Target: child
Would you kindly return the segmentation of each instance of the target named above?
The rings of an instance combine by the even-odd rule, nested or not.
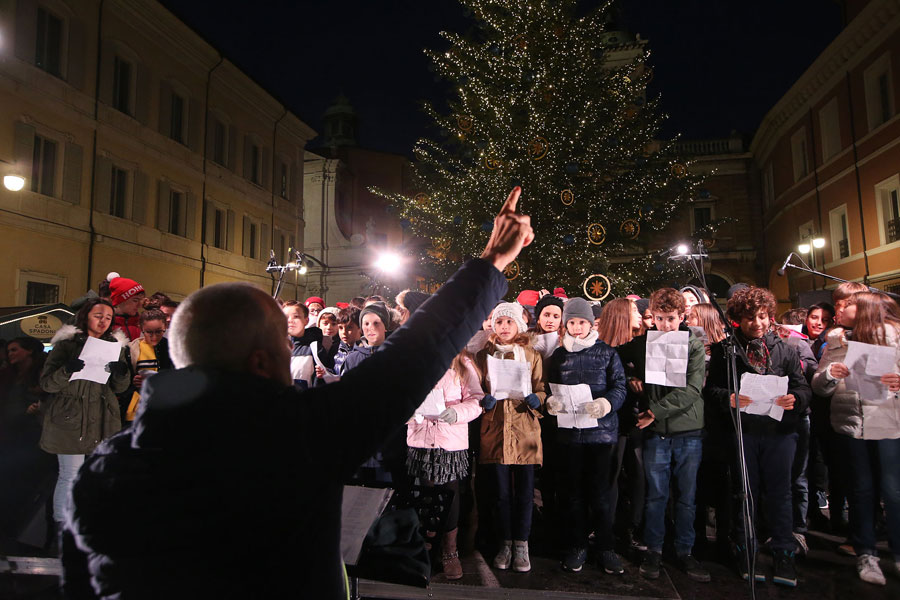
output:
[[[135,389],[130,403],[127,408],[125,420],[130,423],[134,420],[139,406],[140,395],[145,372],[153,373],[175,368],[169,355],[168,341],[164,336],[167,329],[166,324],[166,315],[160,309],[149,309],[141,313],[139,320],[142,334],[140,338],[129,343],[129,349],[133,376],[132,384]]]
[[[338,341],[337,322],[337,316],[340,310],[336,307],[326,307],[318,314],[316,325],[322,332],[323,339],[321,346],[322,354],[327,355],[330,359],[333,354],[333,346],[336,346]]]
[[[783,415],[780,421],[766,415],[740,413],[748,481],[753,500],[757,506],[761,503],[766,507],[766,520],[771,538],[769,545],[774,555],[774,583],[794,587],[798,584],[793,554],[798,544],[793,535],[792,496],[791,492],[792,466],[798,438],[798,426],[811,397],[811,390],[802,372],[799,355],[769,328],[776,306],[775,296],[766,288],[748,287],[740,290],[727,302],[727,317],[740,325],[734,334],[740,347],[737,363],[738,377],[745,373],[788,377],[787,393],[775,399],[775,404],[783,408]],[[737,402],[742,408],[751,405],[751,399],[741,393],[737,400],[730,394],[724,346],[720,343],[713,346],[709,374],[704,393],[723,410],[733,409]],[[744,519],[737,519],[738,573],[745,579],[749,576],[747,551],[744,543]]]
[[[491,391],[487,357],[526,363],[531,373],[531,390],[520,390],[520,397],[499,400],[488,394],[481,401],[486,413],[481,421],[479,463],[485,465],[496,486],[496,502],[503,545],[493,561],[494,567],[503,570],[511,568],[518,572],[527,572],[531,569],[528,546],[532,517],[534,489],[534,468],[542,463],[542,449],[538,411],[545,396],[542,380],[542,361],[540,355],[531,348],[522,306],[516,303],[501,303],[492,312],[492,331],[485,346],[478,354],[475,360],[482,373],[482,388]]]
[[[334,371],[337,375],[343,372],[345,359],[353,349],[361,344],[360,340],[362,335],[359,320],[360,312],[358,308],[351,306],[340,311],[337,317],[337,328],[340,341],[337,351],[334,356]]]
[[[306,306],[296,301],[287,301],[282,309],[287,319],[288,325],[288,332],[292,345],[291,362],[290,366],[292,378],[297,389],[306,389],[312,386],[315,375],[314,370],[314,361],[310,344],[314,341],[321,343],[322,339],[322,332],[316,327],[307,327],[309,314]]]
[[[435,390],[441,390],[446,408],[437,418],[415,418],[408,421],[407,438],[408,453],[406,461],[407,471],[410,477],[418,479],[421,485],[444,487],[452,493],[451,505],[444,527],[442,542],[442,560],[444,577],[451,580],[460,579],[463,574],[457,548],[458,523],[460,508],[460,482],[468,475],[469,467],[468,451],[469,445],[467,424],[481,415],[480,399],[484,396],[480,384],[480,378],[471,359],[463,352],[454,359],[451,367],[436,385]]]
[[[363,342],[352,349],[347,356],[342,366],[342,372],[349,371],[374,353],[385,340],[393,325],[390,310],[384,302],[374,301],[368,305],[359,312],[359,321]]]
[[[600,564],[607,573],[621,575],[625,571],[615,551],[612,529],[613,517],[609,505],[610,470],[614,462],[612,458],[618,435],[618,421],[616,412],[623,404],[625,397],[625,374],[620,360],[614,349],[599,339],[593,328],[593,315],[590,305],[582,298],[572,298],[566,303],[562,318],[565,328],[562,347],[555,351],[549,361],[548,383],[569,385],[588,384],[593,401],[585,405],[589,416],[597,420],[595,426],[579,429],[559,425],[558,435],[561,471],[560,481],[566,500],[565,527],[570,548],[562,563],[563,570],[579,572],[586,560],[589,533],[593,530],[600,552]],[[547,400],[547,413],[557,415],[566,411],[561,400],[552,397]]]
[[[644,538],[648,551],[640,567],[640,574],[653,580],[660,576],[661,555],[665,533],[665,512],[668,501],[670,480],[674,480],[674,488],[677,494],[674,512],[675,548],[679,566],[691,579],[701,582],[710,582],[709,572],[693,557],[696,478],[702,454],[702,438],[704,422],[703,399],[701,393],[705,368],[705,353],[702,341],[691,333],[689,340],[688,361],[685,387],[674,387],[644,383],[646,377],[629,379],[629,385],[633,392],[643,397],[648,409],[638,415],[638,427],[648,430],[643,446],[643,453],[647,486]],[[650,308],[656,330],[662,332],[689,331],[684,321],[685,301],[683,294],[672,288],[661,288],[651,295]],[[642,343],[646,344],[646,336],[641,336]]]

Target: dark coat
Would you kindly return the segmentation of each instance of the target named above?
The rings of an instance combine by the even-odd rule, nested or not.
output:
[[[583,429],[558,428],[557,439],[560,443],[571,444],[616,444],[618,436],[618,421],[617,412],[624,403],[626,391],[626,383],[623,366],[616,351],[600,339],[594,345],[578,352],[570,352],[564,347],[557,348],[548,360],[547,390],[548,398],[552,393],[549,383],[555,383],[568,385],[589,384],[593,399],[604,397],[611,403],[611,411],[598,421],[598,427]]]
[[[187,368],[161,373],[147,381],[147,398],[132,427],[104,443],[87,460],[73,488],[73,507],[63,544],[64,587],[70,597],[147,599],[295,597],[334,600],[346,598],[340,548],[340,519],[343,483],[386,437],[412,415],[508,288],[504,276],[487,261],[476,259],[468,262],[392,336],[375,355],[344,375],[339,382],[302,391],[249,375]]]
[[[364,361],[374,355],[377,351],[381,349],[381,346],[372,347],[362,344],[357,344],[347,355],[343,362],[341,369],[341,375],[357,367]]]
[[[811,400],[812,392],[803,373],[798,353],[780,339],[777,334],[770,332],[765,334],[764,338],[770,353],[771,368],[764,375],[788,376],[788,393],[795,396],[794,409],[784,412],[782,420],[779,422],[767,416],[741,413],[741,424],[743,432],[755,434],[778,433],[783,434],[795,432],[800,419],[804,414]],[[720,427],[732,427],[729,414],[730,408],[730,398],[727,361],[721,341],[711,347],[710,367],[704,391],[707,406],[717,411],[716,415],[711,417],[710,426],[714,422]],[[740,352],[737,359],[738,379],[744,373],[756,373]]]

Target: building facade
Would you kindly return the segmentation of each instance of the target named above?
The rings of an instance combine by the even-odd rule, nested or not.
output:
[[[2,170],[25,175],[26,187],[17,193],[0,188],[0,252],[6,258],[0,266],[0,306],[71,302],[113,271],[141,282],[149,293],[158,290],[180,299],[202,286],[227,281],[248,281],[268,291],[273,279],[264,272],[271,248],[281,261],[289,248],[302,245],[302,179],[305,143],[316,133],[157,2],[134,0],[0,0],[0,157]],[[302,297],[296,281],[289,281],[282,297]]]

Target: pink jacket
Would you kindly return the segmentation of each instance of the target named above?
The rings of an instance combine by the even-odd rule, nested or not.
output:
[[[411,419],[408,423],[407,443],[409,447],[426,448],[441,448],[448,451],[465,450],[469,448],[467,424],[480,416],[482,412],[480,402],[484,395],[473,362],[465,359],[466,375],[462,381],[451,367],[434,387],[443,391],[446,406],[454,408],[457,414],[457,422],[451,425],[441,421],[426,419],[420,424]]]

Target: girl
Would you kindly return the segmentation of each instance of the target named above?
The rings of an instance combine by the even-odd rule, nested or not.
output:
[[[63,326],[52,339],[53,349],[47,359],[40,381],[43,390],[52,395],[43,413],[43,429],[39,446],[47,452],[58,456],[59,473],[53,500],[54,519],[58,525],[65,519],[71,487],[84,458],[102,441],[121,430],[120,410],[116,394],[126,390],[130,380],[128,361],[127,337],[118,331],[113,333],[113,309],[109,300],[93,297],[85,302],[75,317],[75,326]],[[119,360],[108,363],[109,378],[104,384],[85,379],[69,380],[73,374],[83,369],[84,363],[79,357],[88,337],[122,344]]]
[[[574,572],[581,571],[587,556],[588,535],[593,530],[600,553],[600,564],[607,573],[621,575],[625,570],[615,552],[612,529],[613,517],[609,501],[611,459],[618,440],[618,421],[616,411],[622,407],[625,399],[625,375],[620,359],[612,347],[599,339],[599,333],[593,330],[593,313],[587,301],[581,298],[572,298],[566,304],[563,316],[565,327],[562,349],[554,353],[549,363],[548,383],[569,385],[588,384],[593,400],[585,405],[588,414],[597,424],[583,429],[559,425],[558,434],[563,471],[560,478],[561,486],[565,489],[566,507],[565,527],[570,548],[562,563],[563,569]],[[608,303],[601,316],[601,326],[608,331],[612,328],[611,306],[617,314],[624,313],[626,326],[624,338],[630,339],[632,321],[639,326],[639,316],[631,300],[621,299]],[[548,401],[548,413],[554,415],[567,412],[561,400],[551,397]]]
[[[533,348],[539,352],[546,361],[559,346],[562,335],[561,322],[563,307],[563,300],[555,296],[545,294],[537,303],[535,308],[536,324],[532,331],[534,337]],[[558,332],[560,334],[555,338],[547,337],[543,334]]]
[[[418,479],[422,485],[443,487],[452,492],[452,501],[444,527],[442,542],[442,560],[444,577],[451,580],[460,579],[463,574],[457,548],[457,538],[460,507],[460,483],[468,474],[469,467],[468,452],[469,445],[467,424],[481,415],[480,401],[484,394],[481,389],[479,375],[468,354],[464,351],[454,359],[451,367],[434,388],[442,392],[446,409],[436,418],[414,418],[408,422],[407,439],[408,449],[406,463],[409,476]]]
[[[710,346],[721,341],[725,338],[724,326],[716,308],[710,303],[701,303],[694,306],[690,314],[687,318],[687,325],[703,328],[706,338],[706,352],[708,357],[710,352]]]
[[[287,331],[291,344],[291,359],[290,366],[291,376],[295,386],[299,389],[304,390],[314,386],[315,366],[311,346],[313,342],[322,343],[322,331],[316,327],[308,327],[310,315],[309,310],[306,306],[296,301],[289,301],[284,303],[282,309],[287,321],[288,327]]]
[[[139,404],[141,388],[146,371],[151,373],[175,368],[169,356],[168,345],[168,340],[164,337],[167,329],[166,324],[167,315],[158,309],[149,309],[142,313],[139,320],[142,334],[140,338],[129,343],[129,347],[133,377],[132,384],[135,390],[126,412],[126,423],[134,420]]]
[[[849,461],[850,491],[849,495],[851,540],[857,556],[857,572],[862,581],[882,585],[886,583],[877,558],[874,508],[877,498],[874,494],[874,482],[880,477],[887,524],[889,544],[896,566],[900,567],[900,447],[900,362],[896,357],[892,371],[879,377],[883,390],[878,397],[865,397],[850,389],[845,380],[851,373],[844,361],[848,350],[848,340],[896,348],[900,345],[900,309],[890,297],[881,293],[861,292],[853,295],[844,306],[839,326],[829,331],[826,349],[812,383],[814,391],[821,396],[831,397],[831,425],[838,435],[840,447]]]
[[[481,401],[486,413],[481,423],[479,463],[486,465],[496,486],[496,502],[503,545],[492,563],[496,568],[504,570],[512,567],[515,571],[526,572],[531,569],[528,546],[531,525],[534,490],[534,467],[542,463],[542,447],[540,435],[539,410],[545,396],[542,383],[542,361],[540,355],[531,348],[522,306],[516,303],[501,303],[492,312],[492,331],[485,346],[477,355],[476,362],[482,373],[482,388],[489,391],[491,387],[488,368],[488,357],[527,363],[531,376],[531,390],[520,390],[520,397],[498,400],[488,393]]]

